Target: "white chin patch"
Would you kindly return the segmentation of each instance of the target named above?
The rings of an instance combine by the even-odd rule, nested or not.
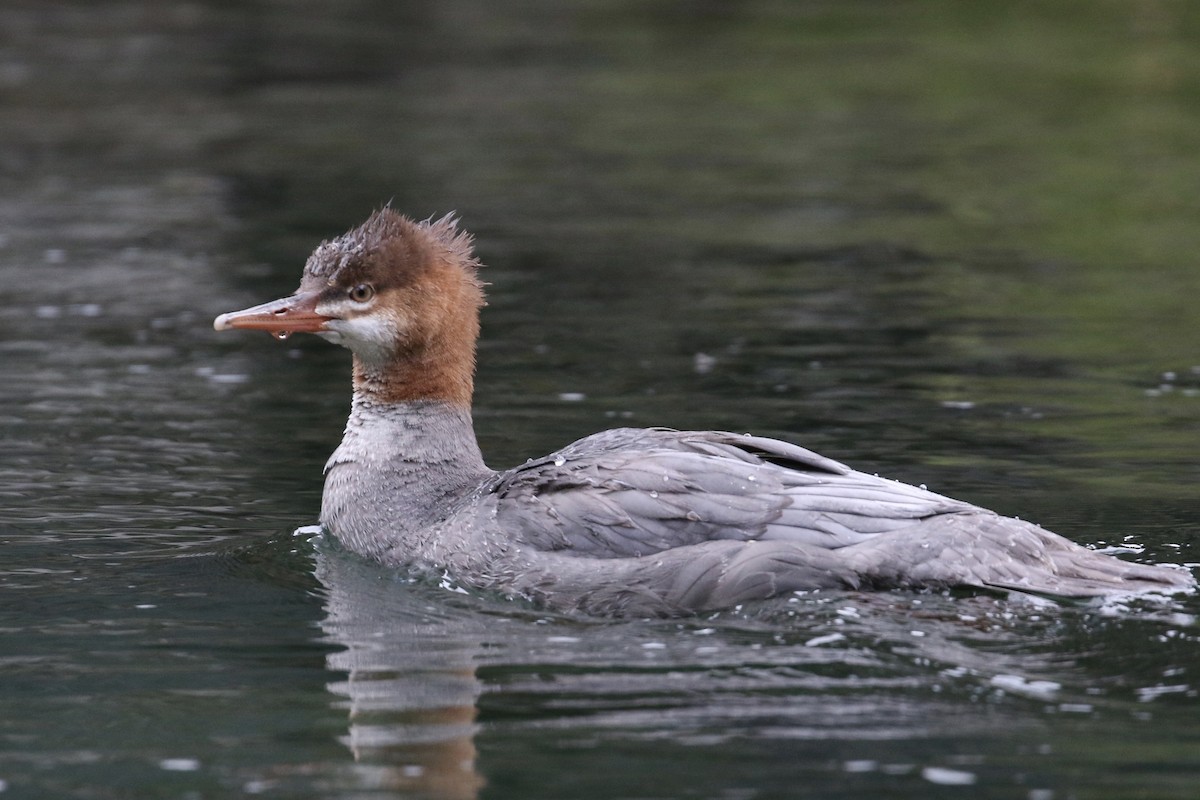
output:
[[[392,356],[398,336],[398,331],[392,318],[377,314],[366,316],[332,320],[326,323],[326,330],[319,334],[328,341],[345,346],[361,359],[369,363],[381,363]]]

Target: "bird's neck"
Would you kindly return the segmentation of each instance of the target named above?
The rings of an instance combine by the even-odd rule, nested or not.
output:
[[[358,380],[343,440],[327,463],[321,522],[351,549],[373,557],[405,545],[405,540],[418,537],[441,520],[493,473],[485,466],[474,434],[470,406],[438,400],[389,401],[359,388]]]
[[[473,351],[455,358],[447,358],[440,354],[424,354],[419,358],[411,357],[395,360],[379,366],[369,364],[355,356],[353,368],[354,396],[362,398],[377,406],[398,405],[414,401],[442,401],[449,405],[464,407],[469,411],[473,390]]]

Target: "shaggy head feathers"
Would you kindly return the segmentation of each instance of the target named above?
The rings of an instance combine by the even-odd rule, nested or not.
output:
[[[308,258],[304,270],[304,283],[316,289],[314,284],[335,285],[351,285],[359,282],[370,281],[385,284],[407,284],[439,262],[457,264],[474,279],[480,263],[473,251],[473,236],[458,227],[459,220],[453,212],[437,220],[414,221],[386,207],[373,213],[364,223],[335,239],[323,241]]]

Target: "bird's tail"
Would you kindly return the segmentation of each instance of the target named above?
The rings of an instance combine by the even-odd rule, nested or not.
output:
[[[1122,593],[1194,591],[1197,582],[1186,568],[1132,563],[1088,549],[1033,524],[987,512],[938,515],[919,522],[911,527],[841,550],[867,582],[882,586],[971,586],[980,588],[1011,590],[1060,597],[1091,597]]]

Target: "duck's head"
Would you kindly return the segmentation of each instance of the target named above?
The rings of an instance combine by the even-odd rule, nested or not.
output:
[[[294,333],[313,333],[350,349],[354,356],[356,389],[379,395],[385,400],[440,399],[469,404],[479,323],[477,318],[484,299],[470,236],[457,228],[457,220],[451,215],[437,221],[415,222],[387,208],[374,213],[366,222],[335,239],[321,243],[307,260],[299,289],[291,296],[220,316],[213,322],[215,330],[244,329],[263,330],[282,340]]]

